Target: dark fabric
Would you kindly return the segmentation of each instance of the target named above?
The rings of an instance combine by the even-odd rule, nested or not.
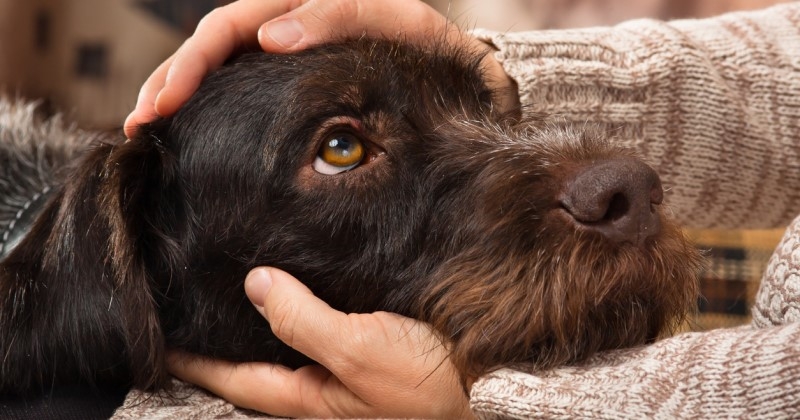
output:
[[[46,188],[44,191],[34,194],[31,199],[18,208],[13,220],[0,220],[0,225],[5,227],[4,231],[0,228],[0,261],[9,254],[14,248],[28,233],[39,214],[50,197],[53,193],[50,188]],[[4,203],[6,206],[11,207],[10,205]]]
[[[719,245],[708,247],[699,244],[708,260],[708,269],[701,275],[700,282],[701,295],[698,301],[698,312],[689,329],[699,331],[730,327],[749,323],[751,318],[750,309],[755,303],[755,297],[762,274],[766,269],[771,250],[763,250],[755,246],[750,246],[742,241],[737,243],[730,239],[730,246]]]
[[[116,408],[121,406],[128,391],[127,389],[105,389],[99,390],[86,387],[65,387],[53,390],[44,396],[27,399],[0,397],[0,419],[7,420],[46,420],[50,419],[67,420],[82,420],[107,419],[112,416]]]

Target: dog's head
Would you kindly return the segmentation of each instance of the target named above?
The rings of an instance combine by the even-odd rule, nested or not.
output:
[[[183,316],[175,316],[175,338],[189,337],[187,344],[196,340],[198,331],[185,331],[188,321],[208,327],[220,322],[219,314],[232,304],[216,296],[241,299],[240,281],[246,269],[259,264],[276,265],[296,275],[333,306],[348,312],[390,310],[431,322],[453,345],[453,358],[464,375],[478,375],[505,362],[532,361],[543,367],[579,360],[599,350],[627,346],[652,340],[694,301],[697,260],[693,249],[660,213],[661,187],[654,172],[597,132],[549,127],[538,119],[519,120],[493,112],[491,96],[480,71],[478,55],[462,49],[412,47],[405,44],[364,40],[289,56],[245,55],[210,77],[179,114],[136,142],[165,141],[179,168],[181,211],[183,225],[169,230],[185,233],[175,242],[183,245],[189,283],[176,288]],[[241,357],[208,335],[199,340],[216,346],[189,344],[190,349],[227,357]],[[248,329],[229,342],[253,342]],[[235,329],[241,312],[220,325]]]
[[[479,65],[480,55],[463,48],[415,47],[399,42],[360,40],[289,55],[244,54],[208,77],[195,95],[174,117],[143,126],[131,141],[103,146],[83,161],[79,186],[68,185],[45,215],[56,226],[71,225],[73,240],[79,232],[95,232],[88,242],[70,250],[52,237],[64,227],[31,232],[48,241],[53,265],[68,252],[93,253],[106,279],[99,298],[116,316],[136,384],[147,387],[160,383],[164,336],[167,345],[230,360],[270,360],[295,366],[306,361],[276,340],[243,295],[242,282],[248,270],[259,265],[273,265],[291,272],[336,309],[349,312],[392,311],[427,321],[451,344],[452,359],[465,377],[476,376],[506,363],[533,362],[540,367],[579,361],[600,350],[633,345],[652,340],[694,301],[697,254],[659,210],[661,187],[653,171],[598,133],[552,127],[537,119],[520,119],[496,113]],[[30,241],[11,258],[34,255]],[[96,196],[96,207],[79,204]]]

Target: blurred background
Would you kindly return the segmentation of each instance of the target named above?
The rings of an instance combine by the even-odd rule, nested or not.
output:
[[[158,64],[170,56],[193,31],[199,19],[214,8],[230,2],[225,0],[0,0],[0,94],[39,100],[44,113],[60,111],[86,129],[118,129],[135,103],[139,87]],[[477,27],[506,31],[610,25],[628,19],[645,17],[663,19],[706,17],[729,11],[761,8],[780,1],[774,0],[428,0],[430,4],[465,28]],[[768,258],[780,238],[781,230],[767,231],[689,231],[711,258],[711,266],[703,277],[703,297],[699,302],[700,315],[692,322],[691,329],[703,329],[740,324],[747,321],[755,292]]]
[[[168,57],[194,29],[198,21],[212,9],[230,2],[222,0],[0,0],[0,90],[13,95],[42,100],[47,108],[66,112],[84,127],[106,129],[120,126],[124,118],[134,105],[139,87],[156,66]],[[771,0],[434,0],[430,4],[464,27],[479,27],[504,31],[608,25],[632,18],[651,17],[662,19],[709,16],[732,10],[759,8],[778,1]]]
[[[84,127],[104,129],[121,126],[123,119],[135,104],[139,87],[157,65],[172,54],[185,38],[190,34],[201,17],[220,3],[212,0],[0,0],[0,58],[3,64],[0,68],[0,86],[8,94],[42,100],[47,109],[63,111]]]

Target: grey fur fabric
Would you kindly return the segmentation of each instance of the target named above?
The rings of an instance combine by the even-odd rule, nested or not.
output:
[[[19,239],[25,229],[23,225],[33,220],[36,212],[41,208],[53,186],[63,181],[58,174],[98,135],[86,132],[64,122],[60,115],[48,117],[43,114],[38,103],[0,96],[0,258],[7,254]]]

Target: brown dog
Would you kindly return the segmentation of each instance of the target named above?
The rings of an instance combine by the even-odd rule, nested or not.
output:
[[[475,377],[508,363],[531,362],[542,368],[581,361],[598,351],[652,342],[695,302],[699,255],[661,211],[662,189],[655,171],[599,134],[496,114],[478,65],[479,56],[464,49],[413,46],[387,41],[359,40],[285,56],[246,54],[213,73],[178,115],[144,126],[130,142],[108,137],[92,143],[79,159],[73,159],[76,141],[65,147],[64,136],[82,138],[79,132],[40,132],[8,121],[0,130],[0,160],[6,165],[0,181],[0,201],[6,204],[4,253],[30,219],[30,230],[0,264],[0,394],[23,394],[72,383],[117,384],[153,390],[166,385],[165,349],[171,347],[233,361],[265,360],[295,367],[310,362],[274,338],[268,326],[248,302],[241,285],[248,270],[260,265],[273,265],[293,273],[333,307],[346,312],[392,311],[429,322],[451,344],[453,362],[464,377]],[[25,177],[28,187],[12,191]]]

